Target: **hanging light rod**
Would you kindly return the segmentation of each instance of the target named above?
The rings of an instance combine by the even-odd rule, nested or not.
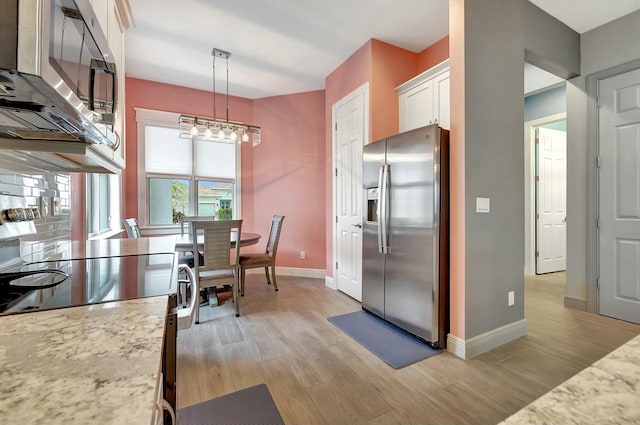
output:
[[[241,122],[229,120],[229,60],[231,53],[214,47],[211,52],[213,76],[212,80],[213,98],[213,118],[204,117],[189,115],[180,115],[179,119],[180,129],[180,137],[185,138],[196,138],[214,140],[229,142],[248,142],[250,134],[252,137],[253,146],[260,144],[260,140],[261,128],[258,126],[245,124]],[[216,101],[216,57],[225,60],[226,64],[226,108],[224,120],[217,118]]]

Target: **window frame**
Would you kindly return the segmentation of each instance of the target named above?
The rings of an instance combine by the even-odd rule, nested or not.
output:
[[[108,238],[120,232],[121,230],[121,180],[120,175],[110,174],[106,174],[108,185],[107,189],[108,193],[107,197],[109,205],[109,227],[104,229],[99,230],[100,214],[100,180],[89,176],[93,175],[100,177],[100,173],[87,173],[84,177],[85,190],[86,228],[87,239],[99,239]],[[93,228],[98,228],[98,232],[90,232],[90,226],[93,224]],[[98,211],[98,214],[91,214],[92,211]],[[99,196],[92,196],[95,192]],[[91,217],[93,223],[90,222]]]
[[[134,108],[137,127],[137,140],[138,156],[137,160],[138,180],[138,222],[140,227],[144,229],[146,234],[171,234],[179,230],[179,224],[165,225],[153,225],[149,224],[148,196],[149,190],[148,186],[149,178],[172,178],[190,180],[190,187],[194,189],[190,195],[189,204],[190,211],[195,211],[197,204],[197,181],[213,181],[232,182],[234,189],[233,193],[234,201],[232,205],[234,218],[240,217],[242,188],[241,181],[241,145],[237,144],[235,149],[236,155],[235,180],[211,177],[203,177],[195,174],[187,175],[152,173],[145,173],[145,127],[148,125],[179,129],[179,113],[170,112],[140,108]],[[195,155],[195,149],[192,149],[192,155]]]

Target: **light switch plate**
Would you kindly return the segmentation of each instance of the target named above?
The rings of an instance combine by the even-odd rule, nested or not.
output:
[[[479,213],[489,213],[490,211],[490,198],[481,198],[477,197],[476,200],[476,212]]]
[[[58,197],[52,197],[51,200],[51,207],[52,215],[55,216],[59,216],[61,212],[60,198]]]

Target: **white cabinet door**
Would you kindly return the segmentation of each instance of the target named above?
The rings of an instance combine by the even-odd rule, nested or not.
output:
[[[404,93],[400,95],[400,132],[402,132],[421,127],[432,123],[435,117],[434,104],[434,88],[432,79],[422,82],[418,85]]]
[[[440,74],[433,78],[434,96],[434,109],[436,122],[444,129],[450,129],[450,74],[448,70]]]
[[[446,129],[450,129],[450,81],[448,59],[413,78],[396,88],[399,96],[399,131],[403,132],[435,123]]]
[[[117,15],[119,12],[117,5],[113,0],[109,0],[110,7],[108,36],[109,44],[111,51],[114,56],[114,61],[116,65],[117,79],[116,107],[113,131],[117,134],[119,142],[118,148],[114,151],[113,158],[114,162],[123,169],[125,166],[125,69],[124,34],[119,22]]]
[[[92,8],[95,14],[99,24],[102,30],[105,35],[107,34],[109,14],[110,8],[109,10],[109,5],[112,1],[100,0],[92,0],[91,2]]]

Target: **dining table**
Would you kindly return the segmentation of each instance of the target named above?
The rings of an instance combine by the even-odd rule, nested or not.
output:
[[[181,235],[175,235],[175,251],[182,252],[189,252],[193,251],[193,239],[191,234],[185,234]],[[240,247],[255,245],[259,242],[261,235],[256,233],[246,232],[242,232],[240,238]],[[237,232],[233,231],[231,233],[231,248],[235,248],[237,244]],[[203,242],[204,236],[198,233],[197,238],[199,251],[203,249]]]

